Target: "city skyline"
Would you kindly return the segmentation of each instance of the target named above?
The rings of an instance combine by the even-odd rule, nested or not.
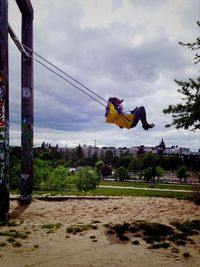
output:
[[[167,151],[173,151],[173,150],[177,152],[180,151],[184,151],[188,153],[193,153],[195,154],[200,153],[200,149],[199,149],[195,151],[190,150],[190,148],[186,147],[180,147],[180,146],[176,144],[171,146],[168,146],[165,141],[165,140],[162,139],[156,144],[149,146],[143,145],[145,144],[140,144],[132,146],[108,146],[98,146],[98,145],[95,139],[93,146],[92,143],[88,145],[84,144],[79,144],[75,146],[60,146],[59,143],[55,145],[53,145],[50,143],[44,141],[38,146],[34,146],[35,148],[46,147],[46,148],[51,147],[55,148],[56,147],[60,148],[61,150],[64,149],[75,149],[79,146],[81,146],[81,148],[88,147],[86,148],[99,149],[121,149],[125,149],[123,148],[131,149],[143,147],[147,149],[147,150],[150,149],[149,151],[152,149],[157,149],[159,146],[164,144],[166,152]]]

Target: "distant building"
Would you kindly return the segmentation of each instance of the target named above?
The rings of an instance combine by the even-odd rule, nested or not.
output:
[[[152,153],[156,155],[169,155],[188,156],[192,155],[196,157],[200,156],[200,152],[190,152],[190,149],[176,146],[166,147],[163,137],[158,146],[147,146],[141,145],[137,146],[133,146],[129,148],[125,147],[121,147],[117,148],[113,147],[97,147],[95,142],[94,146],[88,145],[90,146],[84,145],[80,148],[82,148],[83,158],[88,158],[97,157],[98,159],[102,159],[102,160],[109,157],[113,157],[117,156],[120,157],[124,154],[131,153],[129,154],[137,155],[143,153]],[[76,157],[77,147],[63,147],[61,148],[57,145],[54,147],[49,144],[45,144],[44,141],[41,147],[34,148],[38,153],[47,152],[59,152],[66,156],[64,157],[67,159],[76,159]]]

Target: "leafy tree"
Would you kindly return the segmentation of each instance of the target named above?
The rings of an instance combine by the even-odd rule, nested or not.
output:
[[[21,159],[21,147],[17,146],[13,146],[15,147],[11,147],[9,153],[10,151],[10,158],[14,157],[13,156],[19,159]]]
[[[112,168],[108,165],[106,164],[102,167],[101,172],[102,176],[105,177],[111,175],[112,175]]]
[[[167,124],[166,127],[169,127],[173,125],[178,129],[182,128],[188,130],[190,129],[194,131],[198,129],[200,129],[200,78],[199,76],[196,80],[191,78],[185,81],[179,81],[175,79],[175,81],[179,87],[178,92],[182,94],[183,96],[182,100],[185,102],[174,105],[169,105],[168,108],[167,108],[162,111],[166,114],[172,114],[173,121],[171,124]],[[200,37],[197,37],[195,41],[195,42],[186,44],[181,42],[179,42],[180,45],[185,46],[190,49],[192,50],[196,50],[200,49]],[[194,58],[194,63],[197,63],[196,64],[200,62],[200,54],[197,53]],[[200,22],[198,21],[197,23],[200,28]]]
[[[145,153],[144,148],[143,144],[142,146],[141,144],[138,149],[137,154],[140,155]]]
[[[144,156],[143,167],[145,169],[149,167],[155,168],[156,166],[157,161],[157,157],[153,154],[152,153],[148,153]]]
[[[134,157],[130,162],[128,166],[128,170],[132,172],[133,172],[135,178],[137,172],[141,170],[142,166],[142,161],[138,158]]]
[[[179,167],[176,171],[176,175],[179,179],[180,182],[183,178],[185,183],[186,182],[187,174],[187,167],[186,166],[183,166]]]
[[[157,166],[156,169],[156,175],[159,181],[159,178],[163,176],[164,175],[164,171],[162,167],[161,166]]]
[[[98,161],[95,163],[95,167],[97,174],[98,172],[99,177],[101,177],[101,172],[104,165],[104,162],[102,161]]]
[[[112,166],[115,167],[116,167],[117,163],[119,159],[119,157],[118,156],[114,156],[112,160]]]
[[[49,152],[45,152],[41,154],[40,157],[42,160],[47,160],[45,161],[51,160],[55,159],[54,158],[53,154]]]
[[[35,158],[33,164],[33,188],[37,190],[45,190],[46,188],[46,184],[48,180],[53,169],[51,165],[50,166],[48,161],[37,158]]]
[[[117,168],[122,167],[126,168],[127,169],[129,164],[131,161],[133,157],[132,155],[126,155],[128,156],[124,156],[120,157],[116,164],[116,166]]]
[[[148,167],[148,168],[144,170],[144,179],[148,182],[152,179],[153,175],[153,168],[152,167]]]
[[[113,158],[113,154],[112,150],[106,150],[105,161],[105,163],[110,164],[112,163]]]
[[[52,170],[49,176],[49,178],[46,182],[47,186],[47,189],[50,190],[62,191],[67,190],[70,188],[71,188],[72,183],[73,183],[71,175],[70,177],[70,173],[69,169],[61,165],[59,166],[58,166]]]
[[[181,163],[181,160],[179,156],[175,156],[172,155],[168,156],[164,156],[161,158],[160,165],[164,170],[172,170],[173,172],[178,168]]]
[[[92,156],[92,158],[90,160],[91,163],[90,164],[91,166],[95,166],[95,164],[98,160],[98,157],[96,151]]]
[[[54,159],[59,160],[63,158],[63,156],[61,152],[56,151],[54,152],[49,153],[52,155],[52,159]],[[47,153],[49,152],[44,152]],[[50,157],[50,159],[51,159],[51,158]]]
[[[76,150],[76,155],[79,160],[81,160],[83,157],[83,153],[81,145],[79,144]]]
[[[127,169],[125,167],[121,166],[122,167],[117,168],[115,172],[115,177],[120,179],[119,180],[119,181],[123,181],[129,179],[129,177]]]
[[[82,191],[86,192],[90,190],[95,190],[100,181],[99,177],[95,171],[92,167],[87,166],[82,168],[78,171],[78,172],[74,177],[74,183],[78,191]]]

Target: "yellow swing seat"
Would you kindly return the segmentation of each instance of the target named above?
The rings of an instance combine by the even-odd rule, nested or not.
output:
[[[108,123],[115,124],[120,127],[130,129],[131,127],[131,125],[134,119],[134,115],[132,114],[122,114],[117,111],[112,103],[109,103],[108,106],[108,113],[106,117],[106,121],[104,122]]]

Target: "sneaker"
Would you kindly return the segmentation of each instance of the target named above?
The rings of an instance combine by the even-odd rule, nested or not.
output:
[[[148,130],[148,128],[149,130],[148,125],[142,125],[142,126],[144,130]]]
[[[154,127],[156,125],[152,123],[153,124],[143,124],[142,126],[144,130],[147,130]]]
[[[152,128],[156,125],[153,123],[152,124],[148,124],[148,128]]]

